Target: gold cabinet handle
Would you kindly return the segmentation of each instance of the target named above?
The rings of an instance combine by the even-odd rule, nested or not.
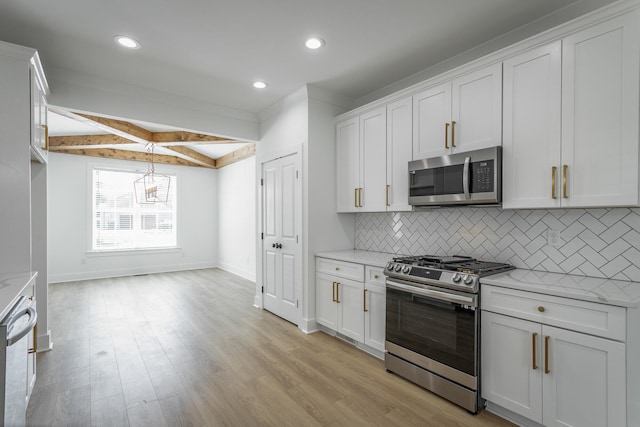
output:
[[[549,366],[549,360],[548,356],[549,352],[549,336],[545,336],[545,374],[549,374],[550,373]]]
[[[339,287],[340,283],[338,282],[336,282],[336,301],[334,302],[339,303],[340,303],[339,296]]]
[[[552,199],[557,199],[556,190],[556,180],[557,168],[556,166],[552,166],[552,180],[551,184],[552,190]]]
[[[367,302],[366,297],[367,289],[364,289],[363,292],[364,311],[364,312],[368,312],[367,306]]]
[[[386,187],[386,206],[390,206],[389,201],[389,193],[390,185],[387,184]]]
[[[33,341],[33,348],[28,350],[28,354],[32,354],[37,353],[37,342],[38,338],[37,331],[37,322],[34,326],[33,333],[34,340]]]
[[[449,123],[445,123],[445,149],[447,149],[449,148],[448,141],[448,135]]]
[[[358,207],[362,207],[362,193],[363,189],[361,188],[359,188],[358,191]]]
[[[45,132],[45,145],[44,149],[47,150],[49,150],[49,130],[48,125],[40,125],[44,128]]]
[[[563,198],[568,198],[567,187],[567,173],[568,165],[564,164],[566,165],[563,165]]]
[[[538,309],[538,311],[542,313],[545,312],[545,307],[543,306],[539,306]]]
[[[374,278],[377,279],[379,278],[379,275],[375,274],[377,275],[374,275]]]
[[[537,333],[532,333],[532,370],[536,370],[538,366],[537,367],[536,352],[537,354],[536,349]]]
[[[452,148],[454,148],[456,147],[455,142],[455,129],[456,121],[452,121],[451,124],[451,144]]]
[[[358,198],[358,188],[355,188],[354,191],[354,207],[358,208],[358,202],[357,204]]]
[[[332,302],[336,302],[336,282],[332,282]]]

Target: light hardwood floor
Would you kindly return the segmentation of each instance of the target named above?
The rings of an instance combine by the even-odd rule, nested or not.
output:
[[[53,351],[38,354],[38,380],[28,408],[27,421],[29,426],[260,426],[368,425],[387,426],[506,426],[511,424],[485,411],[476,416],[385,370],[383,362],[342,341],[322,333],[304,334],[293,325],[267,312],[252,307],[255,284],[220,270],[208,269],[193,271],[56,284],[49,286],[50,322],[54,344]]]

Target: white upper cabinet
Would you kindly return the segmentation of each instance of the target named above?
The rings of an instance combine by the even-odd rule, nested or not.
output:
[[[637,205],[639,201],[638,150],[640,55],[639,12],[634,12],[611,19],[572,34],[559,41],[518,55],[504,62],[504,82],[503,207],[508,208],[588,207]]]
[[[451,147],[450,143],[451,107],[451,83],[449,82],[432,88],[413,96],[413,159],[419,159],[439,156],[445,154]]]
[[[357,117],[337,123],[337,208],[338,212],[357,212],[358,191],[360,172],[359,166],[360,158],[360,152],[359,143],[360,137],[359,118]]]
[[[639,13],[635,11],[573,34],[563,40],[562,113],[562,205],[568,207],[638,205],[638,147],[640,56]]]
[[[32,158],[42,163],[46,163],[48,155],[48,130],[47,115],[48,111],[47,107],[46,94],[42,84],[43,79],[41,75],[38,71],[39,68],[35,65],[34,60],[30,65],[31,102],[32,109],[31,120],[31,136],[30,140],[31,146]]]
[[[501,145],[502,95],[502,64],[495,64],[467,74],[414,95],[413,100],[413,160],[439,156],[453,153]]]
[[[413,208],[408,204],[409,190],[408,164],[412,159],[412,97],[408,98],[387,105],[387,138],[386,143],[387,151],[386,206],[388,211],[409,211]]]
[[[358,205],[360,212],[377,212],[386,210],[386,108],[382,107],[364,114],[360,118],[360,184],[358,194]]]
[[[411,97],[364,113],[358,116],[337,123],[337,212],[377,212],[405,210],[412,210],[408,203],[408,163],[411,159]]]
[[[381,107],[357,117],[337,123],[337,212],[373,212],[386,210],[386,107]]]
[[[504,80],[503,187],[503,208],[560,207],[560,199],[557,192],[558,188],[556,181],[557,169],[560,162],[561,131],[561,41],[552,43],[526,52],[504,61]]]

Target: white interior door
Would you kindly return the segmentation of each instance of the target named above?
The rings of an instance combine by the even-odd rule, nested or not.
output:
[[[265,309],[297,325],[301,318],[300,300],[302,293],[302,264],[300,235],[301,223],[301,211],[300,154],[291,155],[263,163],[262,168],[263,216],[263,304]]]

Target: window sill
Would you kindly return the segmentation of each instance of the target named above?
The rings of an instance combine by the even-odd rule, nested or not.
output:
[[[159,248],[137,249],[126,249],[118,250],[120,249],[109,250],[91,251],[87,251],[86,254],[89,257],[97,257],[120,256],[150,255],[163,254],[178,254],[182,253],[182,247],[170,247],[168,248]]]

